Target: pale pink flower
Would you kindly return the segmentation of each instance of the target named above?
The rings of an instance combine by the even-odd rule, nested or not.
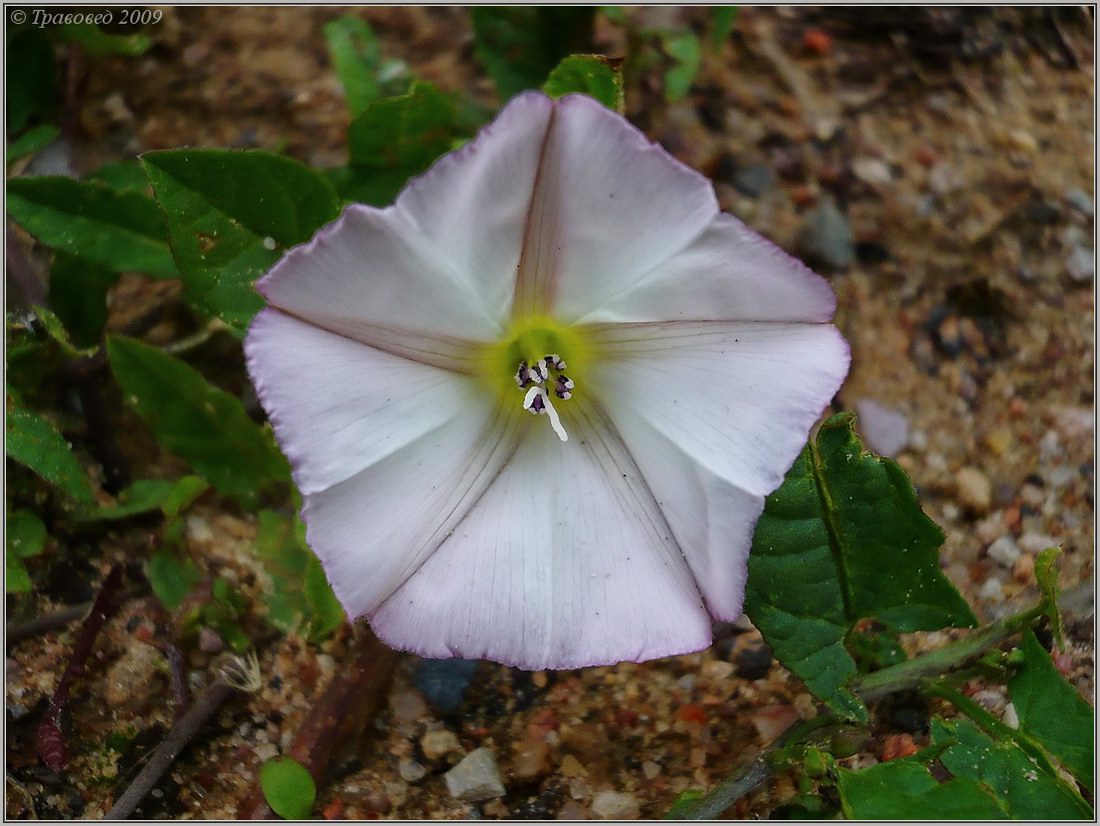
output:
[[[391,207],[352,206],[308,243],[288,252],[258,284],[270,306],[256,318],[245,341],[249,370],[303,495],[307,537],[350,617],[366,616],[383,641],[426,656],[484,658],[534,669],[635,661],[698,650],[711,641],[711,618],[730,620],[741,614],[749,546],[766,495],[777,487],[848,370],[850,349],[831,323],[836,298],[824,280],[719,208],[710,182],[666,153],[621,117],[582,95],[552,100],[531,92],[515,98],[477,138],[410,182]]]

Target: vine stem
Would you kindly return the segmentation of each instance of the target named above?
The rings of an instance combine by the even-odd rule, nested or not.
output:
[[[939,677],[961,667],[1031,625],[1044,614],[1041,606],[1037,606],[994,623],[940,649],[853,680],[849,687],[863,702],[872,702],[898,692],[922,686],[931,678]],[[776,738],[761,755],[698,799],[684,804],[670,815],[669,819],[704,820],[717,818],[738,800],[750,793],[775,774],[788,768],[790,764],[776,758],[781,750],[801,741],[813,732],[843,722],[831,713],[824,713],[809,721],[798,721]]]

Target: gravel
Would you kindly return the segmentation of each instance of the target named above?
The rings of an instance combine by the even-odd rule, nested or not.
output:
[[[482,747],[471,752],[444,776],[449,793],[455,798],[470,802],[478,802],[500,797],[506,793],[493,753],[489,749]]]

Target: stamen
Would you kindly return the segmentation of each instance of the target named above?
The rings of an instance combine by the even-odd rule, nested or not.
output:
[[[547,413],[552,427],[562,442],[568,441],[568,436],[561,423],[559,415],[542,386],[537,385],[530,388],[525,396],[523,407],[533,414]]]
[[[561,400],[571,399],[574,382],[562,373],[566,366],[565,362],[556,354],[549,354],[529,365],[525,360],[519,362],[514,379],[520,389],[527,388],[522,407],[534,415],[546,413],[555,432],[562,441],[567,441],[568,437],[546,387],[553,375],[553,392]]]

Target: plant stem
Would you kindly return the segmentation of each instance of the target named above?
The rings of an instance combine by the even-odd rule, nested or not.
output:
[[[994,623],[940,649],[853,680],[849,688],[865,702],[872,702],[897,692],[923,686],[932,678],[939,677],[965,665],[978,656],[1029,626],[1043,615],[1040,607],[1032,608]],[[703,796],[687,804],[674,813],[673,819],[715,819],[740,799],[789,766],[786,761],[773,759],[782,749],[805,738],[811,732],[839,721],[832,715],[827,713],[808,721],[795,723],[771,743],[761,755]]]

